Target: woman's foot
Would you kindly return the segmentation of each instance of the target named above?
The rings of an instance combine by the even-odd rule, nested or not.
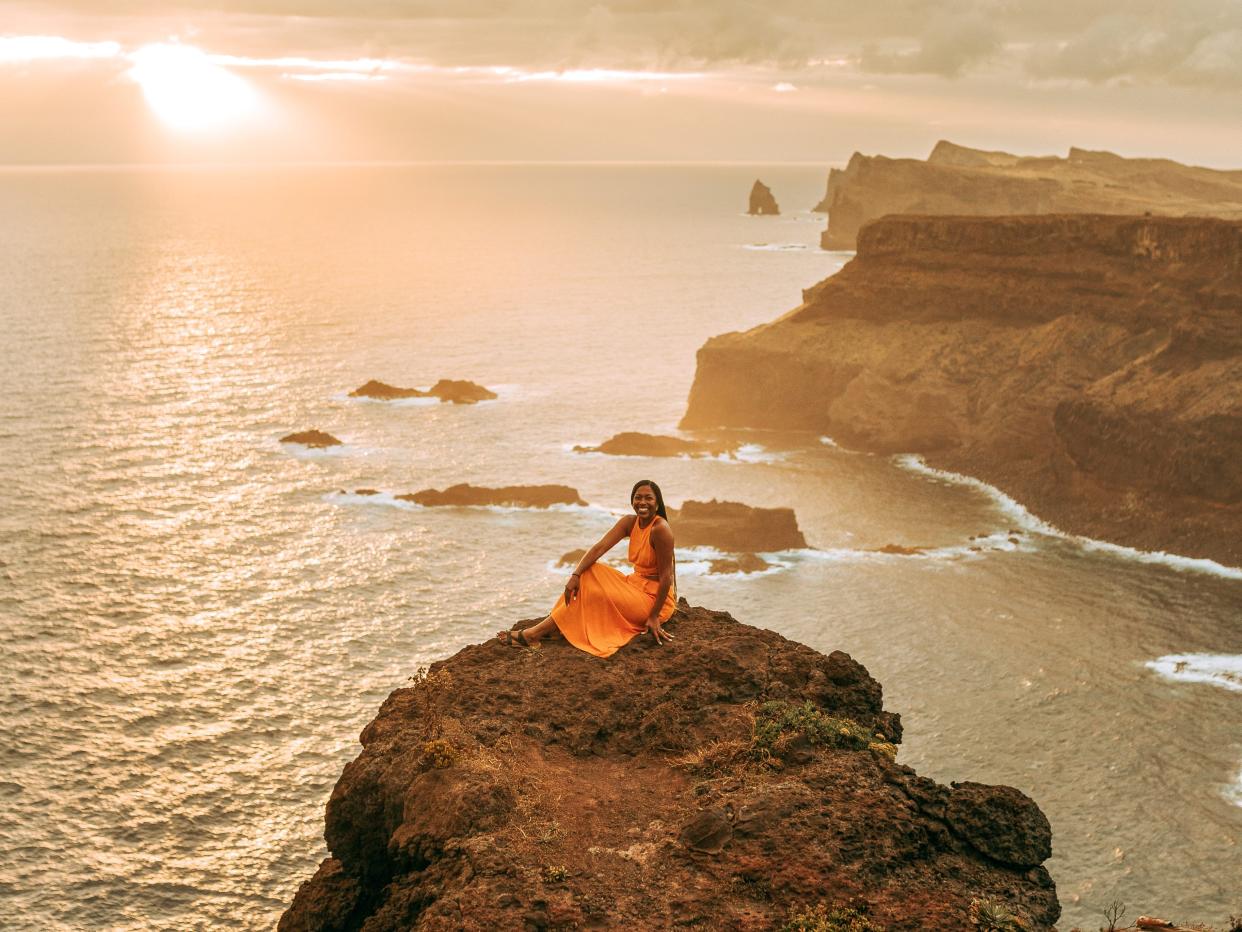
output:
[[[497,633],[497,639],[506,646],[513,647],[520,647],[529,650],[535,650],[539,645],[539,639],[527,637],[525,631],[519,629],[518,631],[503,630]]]

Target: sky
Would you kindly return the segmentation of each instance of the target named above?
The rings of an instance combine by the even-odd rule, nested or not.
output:
[[[766,0],[303,0],[61,0],[0,2],[0,165],[325,161],[683,161],[844,163],[854,151],[923,158],[938,139],[1029,154],[1064,153],[1071,145],[1225,168],[1242,167],[1242,0]]]

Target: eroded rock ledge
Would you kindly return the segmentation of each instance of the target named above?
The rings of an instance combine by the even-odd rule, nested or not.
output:
[[[698,353],[698,367],[683,427],[777,427],[817,431],[857,450],[923,453],[932,465],[982,478],[1062,529],[1149,550],[1163,550],[1242,566],[1242,352],[1242,222],[1210,219],[1062,215],[996,218],[888,217],[863,229],[857,256],[841,272],[804,292],[804,304],[768,325],[711,339]]]
[[[388,699],[362,735],[363,752],[346,767],[328,802],[325,835],[331,855],[301,888],[280,923],[281,930],[321,930],[631,928],[773,929],[817,903],[852,909],[888,930],[969,928],[972,899],[1001,903],[1035,929],[1050,929],[1061,911],[1043,862],[1050,854],[1050,827],[1037,805],[1016,789],[965,783],[945,788],[891,758],[902,731],[898,715],[883,710],[880,686],[861,665],[839,650],[827,656],[719,613],[683,606],[670,624],[678,639],[670,646],[638,640],[605,662],[553,641],[532,652],[490,642],[467,647]]]

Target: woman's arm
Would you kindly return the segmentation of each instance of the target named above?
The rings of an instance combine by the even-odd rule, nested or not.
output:
[[[659,585],[651,612],[646,622],[646,626],[658,643],[662,643],[664,639],[673,639],[672,635],[665,631],[659,621],[659,616],[672,585],[674,561],[674,538],[670,527],[665,521],[658,521],[651,534],[651,542],[657,558],[659,577]]]
[[[581,574],[628,535],[636,519],[633,514],[621,517],[614,526],[594,545],[583,556],[575,567],[565,587],[565,596],[567,605],[575,597]]]

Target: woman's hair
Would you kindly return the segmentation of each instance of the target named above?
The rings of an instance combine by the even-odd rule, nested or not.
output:
[[[668,518],[661,490],[657,483],[648,479],[643,479],[635,483],[631,492],[631,503],[640,486],[650,486],[654,493],[657,503],[657,514],[668,522]]]

